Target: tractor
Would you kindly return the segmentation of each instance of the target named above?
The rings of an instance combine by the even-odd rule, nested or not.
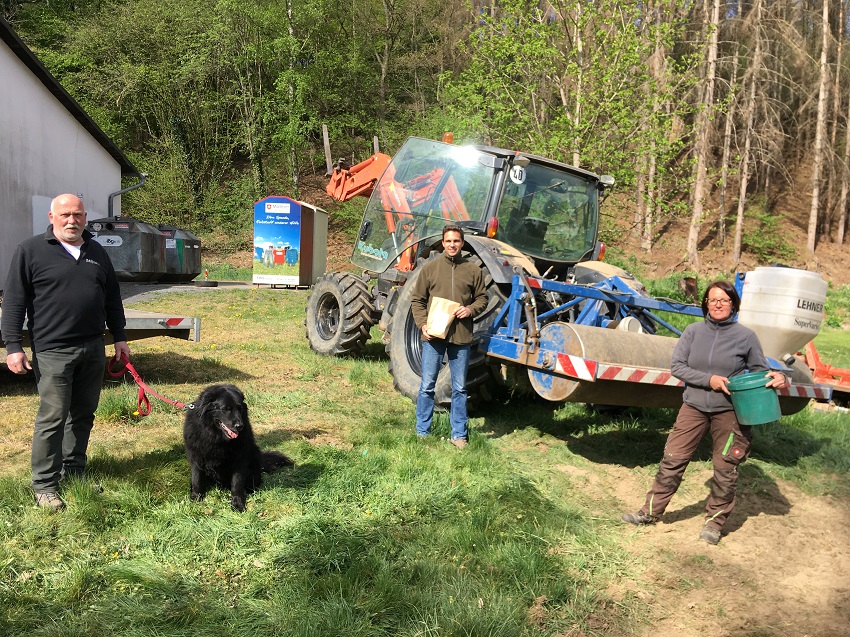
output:
[[[328,194],[341,202],[356,196],[369,196],[350,261],[364,273],[332,272],[321,277],[313,287],[307,303],[305,325],[310,346],[317,353],[334,356],[361,353],[375,324],[381,328],[395,387],[401,394],[415,399],[420,380],[421,344],[410,311],[411,291],[420,265],[440,248],[442,227],[451,222],[465,228],[465,251],[484,271],[489,301],[487,309],[475,319],[475,335],[479,339],[485,334],[510,293],[512,277],[518,271],[581,283],[593,283],[610,276],[613,270],[628,278],[626,272],[598,262],[605,248],[598,240],[600,203],[615,180],[542,157],[488,146],[461,146],[412,136],[392,158],[380,152],[353,167],[337,161],[327,187]],[[489,398],[494,386],[506,382],[499,365],[488,364],[483,352],[473,350],[468,376],[469,399]],[[450,378],[445,368],[437,381],[436,403],[447,404],[450,400]]]

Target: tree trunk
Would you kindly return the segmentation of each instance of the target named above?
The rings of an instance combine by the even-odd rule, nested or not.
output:
[[[391,19],[392,11],[392,7],[387,0],[383,0],[385,35],[382,54],[375,53],[376,60],[378,61],[380,68],[379,97],[378,113],[379,115],[379,125],[382,131],[385,123],[386,115],[387,80],[391,50],[391,33],[392,23]]]
[[[740,167],[739,190],[732,259],[734,268],[740,263],[741,257],[744,213],[746,206],[750,172],[750,162],[752,141],[754,134],[754,123],[756,108],[756,90],[763,61],[762,36],[761,31],[761,0],[756,0],[752,10],[752,14],[754,45],[754,52],[749,73],[749,93],[745,107],[744,115],[745,123],[745,135],[743,155]]]
[[[755,108],[757,76],[753,72],[750,85],[750,92],[746,109],[746,128],[743,155],[740,168],[739,191],[732,260],[735,267],[740,262],[742,247],[742,242],[744,211],[746,207],[746,203],[750,166],[750,157],[753,132],[753,123]],[[759,57],[759,47],[757,43],[755,58]]]
[[[704,212],[704,205],[710,149],[711,115],[713,105],[717,58],[720,8],[720,0],[713,0],[711,17],[706,26],[706,35],[708,39],[705,84],[697,121],[697,141],[695,147],[696,161],[693,211],[687,243],[687,256],[689,267],[698,271],[700,263],[698,251],[699,234]]]
[[[583,78],[582,74],[583,56],[583,43],[581,29],[581,20],[582,6],[581,2],[577,2],[576,7],[577,14],[575,24],[575,32],[576,54],[578,64],[579,74],[575,79],[576,87],[574,94],[575,98],[573,117],[573,134],[574,132],[572,155],[572,164],[576,167],[580,167],[580,144],[579,133],[582,114],[582,90]]]
[[[829,177],[826,181],[827,195],[822,234],[828,240],[831,234],[835,211],[834,202],[836,191],[834,185],[836,169],[833,153],[836,148],[836,140],[839,123],[839,116],[841,97],[841,71],[843,46],[844,12],[838,11],[838,39],[836,45],[835,71],[833,86],[833,100],[831,112],[828,116],[831,120],[830,125],[830,139],[828,148],[834,151],[828,153],[827,173]]]
[[[288,32],[291,44],[289,63],[290,76],[288,86],[289,102],[290,108],[288,125],[292,133],[290,136],[290,171],[292,176],[293,188],[293,193],[295,197],[300,196],[299,189],[299,172],[298,168],[295,138],[295,132],[296,128],[295,121],[298,117],[295,111],[295,72],[296,50],[295,36],[293,22],[293,13],[292,0],[287,0],[286,7],[288,22]]]
[[[723,151],[722,155],[719,200],[717,243],[721,247],[725,245],[726,225],[725,221],[726,211],[726,197],[729,169],[729,162],[733,124],[737,101],[737,77],[739,58],[739,42],[736,37],[734,47],[734,52],[732,64],[732,77],[730,83],[730,97],[728,101],[728,107],[725,118],[725,125],[723,141]],[[740,1],[738,7],[738,21],[742,22]]]
[[[650,133],[651,140],[647,165],[646,192],[643,216],[643,226],[640,230],[642,247],[647,253],[651,253],[654,227],[654,222],[657,217],[660,198],[658,194],[661,186],[657,183],[658,147],[654,134]],[[650,82],[652,86],[652,122],[658,121],[658,113],[663,109],[659,94],[666,94],[667,75],[666,58],[666,52],[661,40],[660,27],[663,9],[655,5],[654,10],[655,33],[654,38],[654,49],[649,61]]]
[[[650,150],[648,172],[647,179],[647,191],[645,205],[644,224],[641,230],[642,242],[642,247],[648,254],[652,249],[652,244],[657,195],[656,173],[657,169],[656,142],[652,141]]]
[[[813,164],[812,195],[807,237],[807,252],[813,258],[817,239],[817,230],[822,167],[823,161],[825,129],[828,78],[829,72],[827,61],[827,56],[829,37],[829,0],[823,0],[822,11],[822,41],[820,61],[820,76],[818,106]]]
[[[845,144],[843,162],[841,168],[842,172],[841,187],[841,192],[838,205],[838,211],[839,217],[836,241],[839,245],[843,245],[846,226],[847,211],[848,191],[850,191],[850,99],[848,99],[848,104],[845,128]]]

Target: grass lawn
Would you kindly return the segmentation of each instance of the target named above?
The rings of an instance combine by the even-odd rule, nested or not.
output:
[[[824,328],[813,341],[823,362],[832,366],[846,369],[850,369],[850,331],[841,329],[828,328]]]
[[[0,378],[5,436],[0,445],[0,635],[55,636],[407,636],[632,635],[648,614],[648,599],[635,591],[614,595],[616,581],[640,581],[641,568],[622,543],[621,502],[614,493],[588,487],[592,477],[617,468],[651,479],[674,414],[664,410],[634,410],[613,418],[573,404],[554,405],[538,400],[495,403],[472,415],[470,447],[461,452],[448,445],[448,417],[437,414],[434,435],[420,442],[413,432],[413,404],[394,392],[377,330],[364,356],[353,360],[317,357],[304,337],[304,290],[220,290],[168,295],[132,307],[165,312],[179,311],[202,317],[202,343],[157,338],[131,343],[134,364],[147,383],[172,399],[188,402],[208,383],[233,382],[245,391],[259,445],[287,453],[297,466],[269,476],[241,515],[229,509],[229,494],[213,490],[202,503],[190,503],[188,467],[182,448],[180,412],[152,398],[153,414],[136,417],[136,385],[109,381],[103,393],[90,446],[90,479],[66,484],[67,511],[53,515],[34,507],[29,489],[29,439],[38,396],[30,379]],[[784,420],[758,439],[755,468],[768,479],[782,478],[813,494],[850,495],[850,435],[836,415],[805,412]],[[704,448],[694,464],[711,465]]]

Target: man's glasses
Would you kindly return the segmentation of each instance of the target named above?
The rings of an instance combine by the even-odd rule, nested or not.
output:
[[[707,299],[707,303],[709,304],[716,305],[729,305],[732,303],[731,299],[725,298],[727,299]]]

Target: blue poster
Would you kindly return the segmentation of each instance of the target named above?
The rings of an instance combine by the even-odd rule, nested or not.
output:
[[[258,284],[299,285],[299,257],[301,250],[301,206],[298,202],[286,197],[271,196],[254,203],[254,240],[253,283]]]

